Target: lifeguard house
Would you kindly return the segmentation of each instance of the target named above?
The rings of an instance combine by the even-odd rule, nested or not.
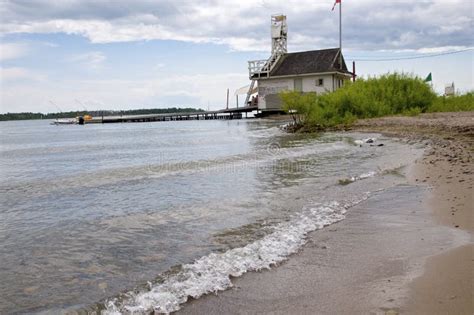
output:
[[[287,48],[288,25],[286,15],[271,15],[271,33],[272,45],[271,56],[265,60],[254,60],[248,62],[250,84],[245,105],[249,101],[257,84],[258,102],[258,109],[263,112],[277,112],[282,111],[282,103],[278,94],[282,91],[293,91],[325,93],[334,91],[342,86],[346,80],[350,80],[353,75],[347,68],[341,50],[337,48],[288,53]]]

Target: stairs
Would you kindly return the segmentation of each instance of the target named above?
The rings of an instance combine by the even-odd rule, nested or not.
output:
[[[248,103],[250,99],[251,95],[255,85],[256,80],[251,80],[251,83],[248,91],[246,97],[245,101],[244,106],[248,106]]]
[[[262,71],[264,71],[268,73],[269,74],[277,62],[280,56],[279,54],[272,54],[272,56],[268,59],[266,63],[262,69]]]
[[[245,102],[245,106],[248,106],[252,92],[255,86],[256,81],[261,78],[268,78],[275,65],[277,64],[282,53],[275,52],[271,55],[269,59],[265,60],[261,60],[249,61],[249,78],[251,82],[249,89],[246,96]]]

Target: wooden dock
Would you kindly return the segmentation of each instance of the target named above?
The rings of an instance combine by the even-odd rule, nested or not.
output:
[[[212,120],[219,119],[223,120],[236,119],[242,119],[244,113],[246,119],[248,112],[256,111],[259,107],[256,105],[250,106],[232,108],[213,111],[192,112],[186,113],[170,113],[156,114],[134,115],[100,116],[96,116],[86,120],[79,119],[78,123],[88,124],[95,123],[117,123],[140,122],[168,121],[191,120]]]

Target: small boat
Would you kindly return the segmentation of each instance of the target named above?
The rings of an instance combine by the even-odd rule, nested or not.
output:
[[[77,119],[72,118],[70,119],[55,119],[52,123],[51,121],[51,125],[63,125],[78,124]]]

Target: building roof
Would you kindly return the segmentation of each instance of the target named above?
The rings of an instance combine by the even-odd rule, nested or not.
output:
[[[331,48],[333,49],[315,50],[302,52],[288,53],[283,55],[270,73],[270,77],[307,74],[317,73],[334,72],[350,73],[347,68],[343,57],[342,60],[342,69],[339,65],[339,58],[340,48]]]

